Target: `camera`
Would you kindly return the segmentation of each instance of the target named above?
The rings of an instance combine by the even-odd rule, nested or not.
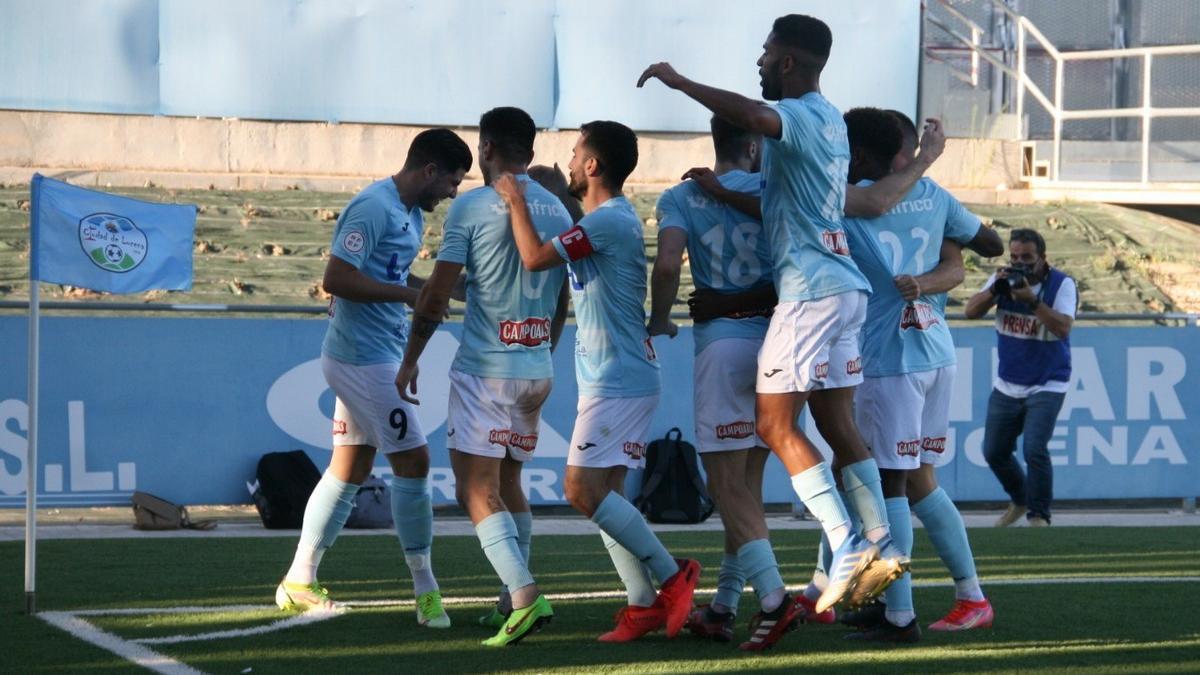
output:
[[[1025,266],[1010,266],[1002,269],[1007,273],[1007,278],[997,278],[992,286],[996,294],[1000,296],[1011,297],[1011,293],[1014,288],[1022,288],[1029,284],[1029,279],[1033,274],[1032,268]]]

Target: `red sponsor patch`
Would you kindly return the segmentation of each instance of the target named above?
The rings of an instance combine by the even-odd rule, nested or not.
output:
[[[940,454],[945,451],[946,443],[946,437],[925,437],[922,442],[921,446],[923,450]]]
[[[819,363],[814,366],[814,377],[817,379],[824,379],[828,377],[829,371],[829,361]]]
[[[925,303],[909,303],[903,309],[900,325],[901,330],[913,328],[923,331],[941,322],[936,313],[931,306]]]
[[[592,254],[594,250],[585,232],[580,226],[576,225],[559,236],[559,240],[567,254],[570,261],[575,261],[586,257]]]
[[[506,345],[516,344],[528,347],[535,347],[550,341],[551,327],[550,318],[528,318],[520,321],[500,321],[498,334],[500,342]]]
[[[822,231],[822,242],[827,249],[836,254],[846,256],[850,255],[850,251],[845,233],[840,230],[835,231]]]
[[[862,358],[860,356],[846,363],[846,371],[847,375],[854,375],[862,372]]]
[[[752,436],[755,432],[755,422],[749,421],[738,421],[728,424],[723,424],[715,426],[716,435],[719,440],[730,439],[743,439]]]
[[[901,456],[909,456],[916,457],[922,443],[918,440],[913,440],[911,441],[903,441],[897,442],[896,446],[897,454]]]
[[[347,421],[335,419],[333,423],[332,431],[333,435],[344,435],[348,434]]]
[[[513,431],[509,438],[508,444],[521,449],[527,452],[533,452],[537,444],[538,438],[538,434],[534,433],[526,435],[522,435]]]
[[[495,444],[507,447],[511,436],[511,431],[507,430],[502,430],[492,429],[489,433],[489,443]]]
[[[623,448],[624,452],[633,459],[640,459],[644,457],[646,445],[645,443],[625,442]]]

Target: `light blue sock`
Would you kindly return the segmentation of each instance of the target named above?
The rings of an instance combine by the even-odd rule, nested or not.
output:
[[[517,543],[518,532],[517,526],[509,512],[503,511],[492,514],[478,523],[475,528],[483,551],[502,582],[510,589],[517,590],[534,583],[533,578],[525,564]]]
[[[910,508],[907,497],[886,499],[887,516],[890,523],[890,532],[895,546],[907,556],[911,557],[914,539]],[[902,577],[890,585],[885,592],[887,619],[894,625],[904,626],[910,622],[914,615],[911,575],[906,572]]]
[[[838,489],[838,494],[844,505],[850,520],[851,531],[857,532],[861,534],[862,530],[862,521],[857,511],[845,492]]]
[[[391,507],[395,526],[414,584],[414,594],[419,595],[439,588],[432,571],[431,551],[432,539],[432,505],[427,478],[406,478],[393,475],[390,482],[391,494]]]
[[[654,604],[657,594],[650,576],[650,572],[638,559],[635,555],[623,547],[614,539],[602,530],[601,536],[615,568],[626,589],[629,605],[644,607],[649,607]]]
[[[957,593],[961,599],[983,600],[982,592],[976,590],[978,586],[977,573],[966,529],[960,513],[944,490],[940,487],[911,507],[924,525],[928,535],[938,554],[949,570],[956,583],[956,587],[971,589]]]
[[[740,600],[746,581],[746,575],[741,566],[738,554],[725,553],[718,574],[717,590],[712,603],[715,611],[726,611],[736,614]]]
[[[738,561],[745,572],[747,581],[753,588],[761,602],[769,596],[779,596],[778,591],[784,588],[784,583],[780,574],[778,564],[771,546],[767,539],[758,539],[746,543],[738,550]],[[774,606],[768,609],[764,607],[768,611],[773,610]]]
[[[678,564],[650,529],[640,512],[630,502],[615,492],[610,492],[592,515],[592,520],[605,532],[646,566],[657,581],[662,584],[679,570]]]
[[[332,546],[354,506],[359,485],[343,482],[327,472],[321,478],[311,494],[305,509],[300,538],[292,565],[285,578],[291,582],[309,584],[317,580],[317,569],[325,551]]]
[[[844,505],[838,495],[835,482],[827,462],[821,462],[800,473],[790,477],[794,490],[806,507],[818,520],[829,539],[831,547],[835,550],[839,547],[849,534],[849,518]]]
[[[510,512],[517,529],[517,544],[527,568],[529,566],[530,558],[532,536],[533,520],[532,513],[528,511],[522,511],[518,512]]]
[[[874,459],[868,459],[847,466],[842,469],[842,479],[847,498],[847,503],[853,504],[854,509],[862,520],[862,529],[865,537],[874,542],[884,539],[888,533],[887,510],[883,494],[879,469]]]

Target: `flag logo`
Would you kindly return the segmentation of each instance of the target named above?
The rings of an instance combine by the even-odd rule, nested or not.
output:
[[[134,222],[127,217],[108,213],[94,213],[81,219],[79,223],[79,240],[83,251],[92,263],[107,271],[119,273],[127,272],[139,266],[145,258],[148,251],[148,240],[144,232],[138,228]]]

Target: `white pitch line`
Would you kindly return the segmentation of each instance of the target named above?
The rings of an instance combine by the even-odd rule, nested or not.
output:
[[[235,629],[188,635],[178,635],[163,637],[137,639],[131,641],[144,645],[178,644],[179,643],[243,637],[268,633],[323,621],[341,615],[342,611],[312,610],[291,617],[253,628]]]
[[[145,647],[101,630],[90,623],[67,612],[41,612],[36,615],[50,624],[67,632],[77,638],[106,650],[135,664],[156,672],[168,675],[203,675],[202,671],[197,670],[179,661]]]

